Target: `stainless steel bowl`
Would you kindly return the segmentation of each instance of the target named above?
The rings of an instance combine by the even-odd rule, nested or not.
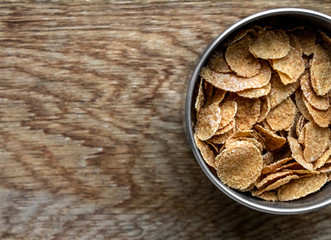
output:
[[[284,214],[284,215],[304,213],[314,211],[331,204],[331,184],[327,184],[318,192],[301,199],[289,202],[268,202],[253,197],[249,194],[236,191],[224,185],[212,172],[204,161],[199,152],[194,141],[193,134],[193,127],[192,120],[194,104],[193,94],[196,87],[199,73],[209,56],[218,45],[235,31],[244,27],[257,24],[282,26],[293,23],[293,25],[309,25],[315,28],[323,29],[324,31],[331,32],[331,17],[327,15],[314,11],[310,10],[295,8],[281,8],[269,10],[252,15],[236,23],[222,33],[208,46],[200,58],[195,68],[189,84],[186,100],[185,119],[187,137],[192,150],[198,163],[204,172],[214,185],[220,189],[221,191],[234,200],[246,206],[259,211],[276,214]]]

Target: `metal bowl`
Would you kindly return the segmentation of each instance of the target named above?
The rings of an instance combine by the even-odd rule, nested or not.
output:
[[[295,8],[282,8],[264,11],[250,16],[234,24],[217,37],[206,49],[200,58],[195,68],[189,84],[186,100],[185,118],[186,130],[186,134],[191,148],[198,163],[211,182],[224,193],[231,198],[241,204],[253,209],[263,212],[275,214],[284,214],[284,215],[304,213],[314,211],[331,204],[331,184],[327,184],[318,192],[310,195],[304,198],[289,202],[269,202],[252,197],[250,194],[239,192],[228,187],[219,180],[204,161],[195,143],[193,135],[193,126],[192,121],[194,105],[193,93],[197,86],[197,82],[200,70],[210,55],[217,46],[235,31],[251,25],[270,25],[274,26],[303,25],[309,25],[316,29],[317,28],[321,29],[327,32],[331,32],[331,17],[327,15],[314,11],[310,10]]]

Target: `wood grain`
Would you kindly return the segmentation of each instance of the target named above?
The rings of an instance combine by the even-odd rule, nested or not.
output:
[[[264,1],[260,0],[236,1],[114,1],[104,2],[74,1],[70,2],[18,1],[0,3],[0,208],[0,239],[289,239],[328,239],[331,233],[331,206],[314,213],[295,216],[276,216],[260,213],[239,205],[221,193],[209,182],[196,163],[185,138],[183,123],[185,94],[189,76],[196,60],[209,42],[229,26],[243,17],[269,8],[294,6],[312,9],[331,15],[331,1],[298,0]]]

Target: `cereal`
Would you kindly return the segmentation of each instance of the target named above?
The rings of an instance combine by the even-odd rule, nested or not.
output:
[[[221,128],[220,128],[216,131],[215,135],[221,135],[228,132],[234,128],[235,126],[235,120],[233,120],[225,126]]]
[[[232,121],[233,121],[237,112],[237,103],[234,101],[229,101],[222,103],[220,107],[221,113],[221,119],[220,123],[219,128],[223,128],[227,125]]]
[[[296,133],[298,137],[301,135],[301,131],[303,130],[305,123],[306,125],[306,120],[303,115],[300,115],[296,124]]]
[[[267,63],[261,61],[261,69],[257,75],[253,77],[249,78],[241,77],[233,73],[219,73],[214,71],[209,67],[203,67],[200,74],[204,79],[215,87],[228,91],[235,92],[247,89],[254,88],[260,88],[264,86],[269,82],[271,74],[271,70]]]
[[[302,48],[303,53],[308,56],[314,53],[315,48],[315,44],[316,36],[315,32],[305,29],[301,30],[299,30],[294,32],[295,35],[299,41]]]
[[[274,182],[257,191],[255,194],[259,195],[265,192],[273,190],[279,188],[281,186],[286,184],[291,181],[291,180],[300,178],[299,176],[295,175],[289,175],[282,178],[280,178]]]
[[[328,93],[331,89],[331,77],[330,79],[331,71],[331,57],[327,50],[324,49],[321,45],[317,45],[314,54],[310,71],[311,75],[311,80],[312,86],[317,95],[322,96]]]
[[[210,68],[217,72],[222,73],[227,73],[231,72],[231,70],[229,66],[225,60],[224,53],[225,52],[220,49],[214,51],[210,57],[208,61],[208,66],[209,64]]]
[[[279,179],[283,177],[287,176],[291,174],[290,172],[275,172],[277,173],[272,173],[267,175],[263,178],[262,178],[255,182],[255,184],[256,188],[260,190],[260,189],[265,188],[265,186],[269,185],[273,183]]]
[[[202,141],[194,134],[194,138],[197,148],[199,149],[201,154],[203,158],[209,166],[214,167],[214,163],[215,155],[211,148],[208,145],[208,144]]]
[[[295,48],[291,47],[290,46],[290,50],[286,56],[282,58],[278,59],[273,59],[272,62],[273,69],[280,73],[284,74],[289,78],[282,78],[282,75],[280,75],[282,81],[285,85],[296,82],[296,81],[304,71],[305,69],[305,65],[303,60],[300,54]]]
[[[300,82],[303,95],[311,105],[312,106],[317,109],[322,110],[327,110],[330,106],[330,102],[328,97],[322,97],[317,95],[312,88],[311,83],[309,72],[305,72],[300,78]]]
[[[280,29],[274,29],[276,30],[269,29],[271,30],[258,31],[257,37],[256,39],[251,46],[250,50],[252,54],[258,58],[267,59],[278,59],[286,56],[288,53],[290,49],[289,38],[287,34],[284,30]]]
[[[313,118],[309,112],[305,104],[303,99],[303,95],[301,90],[297,90],[295,93],[295,98],[296,104],[300,112],[304,117],[306,119],[310,121],[313,121]]]
[[[252,28],[239,30],[234,33],[229,37],[227,38],[223,44],[225,47],[235,43],[236,42],[243,38],[248,34],[252,34],[255,35],[256,33],[254,27],[254,25]]]
[[[306,129],[307,128],[303,127],[300,132],[297,133],[297,138],[299,143],[304,146],[305,142],[305,135]]]
[[[198,116],[196,130],[197,137],[201,140],[207,140],[213,136],[218,129],[221,119],[221,112],[219,107],[219,103],[215,103],[205,108],[201,109],[199,114]]]
[[[234,133],[234,129],[232,129],[224,133],[219,135],[215,135],[206,141],[214,144],[224,144],[226,140],[227,139],[233,135]]]
[[[237,144],[231,146],[230,148],[226,149],[216,157],[215,161],[215,165],[217,169],[217,173],[222,182],[231,187],[237,189],[245,189],[255,182],[261,172],[262,166],[262,156],[259,150],[252,143],[245,141],[238,141]]]
[[[216,48],[200,71],[200,81],[196,86],[196,97],[194,106],[196,117],[194,139],[202,157],[212,170],[225,185],[242,192],[250,192],[252,196],[268,201],[289,201],[297,199],[319,190],[326,182],[331,181],[331,100],[331,38],[323,31],[309,29],[301,26],[286,30],[270,27],[253,27],[235,32]]]
[[[313,171],[314,168],[312,163],[306,162],[303,155],[303,151],[302,148],[297,140],[292,137],[288,137],[288,140],[290,148],[292,153],[292,157],[303,167],[308,170]]]
[[[271,152],[268,152],[266,153],[262,156],[263,160],[263,168],[266,166],[271,164],[275,161],[274,160],[273,156]],[[263,169],[262,170],[262,174],[264,174],[263,171]]]
[[[266,129],[259,125],[255,125],[254,128],[256,130],[266,139],[265,144],[268,150],[272,150],[271,151],[281,147],[282,146],[286,143],[286,139],[269,130]]]
[[[207,100],[211,99],[212,96],[214,91],[214,87],[209,83],[206,81],[204,81],[205,97],[206,101]]]
[[[331,164],[325,164],[325,165],[318,169],[317,170],[318,172],[323,173],[331,173]]]
[[[250,129],[257,121],[260,115],[260,99],[248,99],[237,96],[234,100],[237,104],[237,112],[235,116],[236,126],[236,131],[241,131]]]
[[[260,151],[262,154],[263,149],[263,145],[257,140],[254,138],[241,137],[237,138],[231,138],[227,140],[226,139],[225,146],[227,148],[233,144],[236,144],[238,140],[239,141],[245,141],[253,143]]]
[[[249,48],[251,44],[253,41],[253,37],[249,36],[251,35],[247,35],[238,41],[232,44],[226,49],[225,56],[226,61],[230,67],[238,76],[247,77],[252,77],[258,74],[261,68],[261,65],[258,59],[257,59],[249,52]]]
[[[269,113],[271,109],[271,106],[270,101],[268,97],[262,97],[261,100],[261,104],[260,115],[257,121],[258,123],[264,121],[267,116]]]
[[[285,158],[272,163],[268,165],[264,166],[261,172],[262,174],[266,174],[274,171],[283,165],[292,160],[294,159],[291,157],[287,157],[289,158]]]
[[[254,196],[267,201],[278,201],[278,198],[276,192],[272,191],[266,192],[264,192],[260,194],[255,194],[259,191],[254,191],[256,192],[252,192],[252,196]]]
[[[237,92],[238,95],[242,97],[249,98],[258,98],[266,95],[270,92],[271,88],[271,86],[270,81],[268,84],[260,88],[256,88],[248,89],[240,91]]]
[[[223,89],[218,89],[216,88],[213,92],[211,96],[209,98],[206,104],[204,105],[208,106],[214,103],[218,102],[218,103],[222,102],[226,94],[226,91],[222,90]]]
[[[297,109],[291,98],[287,98],[287,99],[277,106],[270,111],[266,119],[266,121],[270,126],[272,130],[277,131],[289,128],[292,124],[297,111]]]
[[[290,45],[297,50],[300,54],[301,57],[303,52],[299,39],[298,41],[298,39],[293,33],[290,33],[289,35]]]
[[[203,107],[204,101],[203,83],[203,82],[202,78],[200,81],[198,93],[195,104],[195,108],[197,112],[200,112],[201,108]]]
[[[328,128],[323,128],[312,122],[310,122],[305,125],[305,138],[304,143],[305,147],[303,153],[305,161],[309,162],[313,162],[319,158],[331,144],[331,130]]]
[[[314,169],[322,168],[320,167],[324,166],[324,164],[328,163],[328,160],[331,160],[331,146],[320,156],[322,157],[318,157],[320,158],[315,161],[317,162],[314,162]]]
[[[299,86],[299,82],[292,83],[287,85],[284,85],[280,79],[278,74],[272,74],[272,76],[270,80],[271,85],[271,89],[268,95],[268,97],[270,101],[270,107],[273,108],[277,106],[279,104],[286,99],[296,91]]]
[[[294,180],[278,189],[277,194],[280,201],[288,201],[297,199],[308,195],[317,191],[326,183],[327,179],[327,175],[322,173],[320,174],[312,175],[312,176],[295,180]]]
[[[319,110],[315,108],[307,101],[305,97],[302,97],[302,99],[309,113],[312,117],[315,123],[322,127],[328,127],[329,124],[331,124],[331,107],[324,111],[323,110]]]

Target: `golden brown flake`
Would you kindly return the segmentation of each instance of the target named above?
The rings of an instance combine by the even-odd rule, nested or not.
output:
[[[212,53],[208,61],[208,66],[215,71],[221,73],[227,73],[231,72],[231,70],[226,61],[225,62],[224,51],[220,49],[218,49]]]
[[[311,105],[303,95],[302,99],[309,113],[312,117],[315,123],[322,127],[328,127],[328,126],[331,122],[331,107],[330,107],[326,110],[321,110],[317,109],[312,106]]]
[[[259,198],[267,201],[271,201],[273,202],[278,201],[278,198],[276,192],[272,191],[266,192],[261,193],[263,194],[255,194],[259,191],[254,191],[256,192],[252,192],[252,195]]]
[[[257,121],[260,115],[260,107],[261,109],[260,103],[260,99],[249,99],[243,98],[238,96],[233,100],[237,102],[237,112],[235,116],[236,126],[236,131],[242,131],[250,129]]]
[[[320,45],[317,45],[314,54],[310,71],[311,76],[311,80],[312,86],[317,95],[318,95],[322,96],[328,93],[331,89],[331,54]]]
[[[271,106],[270,101],[268,97],[262,97],[261,100],[261,104],[260,115],[257,121],[258,123],[264,121],[267,116],[269,113],[271,109]]]
[[[299,41],[302,48],[304,54],[308,56],[314,53],[315,47],[316,34],[313,31],[306,29],[302,30],[299,30],[294,32],[295,35]]]
[[[290,49],[289,38],[287,34],[284,30],[280,29],[267,29],[269,30],[259,31],[258,30],[257,37],[251,46],[250,50],[252,54],[258,58],[267,59],[278,59],[286,56],[288,53]]]
[[[272,130],[277,131],[278,131],[289,128],[293,123],[297,110],[296,106],[291,99],[292,98],[287,98],[287,99],[277,106],[270,111],[266,119],[266,121],[270,126]]]
[[[266,129],[259,125],[255,125],[254,128],[260,134],[264,137],[266,141],[265,142],[266,148],[271,151],[281,147],[282,146],[286,143],[286,139],[269,130]]]
[[[253,37],[249,36],[251,35],[247,35],[238,41],[232,44],[226,49],[225,56],[226,61],[230,67],[238,76],[247,77],[252,77],[258,74],[261,68],[261,65],[258,59],[257,59],[249,52],[249,48],[251,44],[253,41]]]
[[[226,133],[233,129],[234,129],[235,125],[235,120],[233,119],[232,121],[222,128],[220,128],[216,131],[215,135],[221,135]]]
[[[221,115],[221,119],[220,123],[219,128],[223,128],[227,125],[232,121],[233,121],[235,116],[237,112],[237,103],[234,101],[226,101],[220,105]]]
[[[273,172],[280,167],[285,164],[294,159],[291,157],[286,157],[288,158],[281,159],[268,165],[264,166],[261,172],[262,174],[266,174],[272,172]]]
[[[255,182],[258,177],[261,173],[262,165],[262,156],[260,152],[255,145],[249,142],[245,141],[238,141],[237,145],[232,145],[230,148],[226,149],[216,157],[215,161],[215,165],[217,169],[217,173],[221,181],[230,187],[243,190],[249,187],[253,183]]]
[[[326,183],[327,179],[327,175],[322,173],[320,174],[312,175],[312,176],[291,181],[291,182],[279,188],[277,194],[280,201],[289,201],[297,199],[308,195],[317,191]]]
[[[319,158],[331,144],[330,142],[331,136],[331,132],[330,128],[323,128],[312,122],[310,122],[305,125],[305,138],[304,142],[305,146],[303,153],[305,161],[309,162],[313,162]]]
[[[202,141],[194,134],[194,139],[197,147],[200,151],[202,157],[209,166],[214,167],[215,167],[214,164],[215,155],[214,153],[208,144]]]
[[[240,77],[233,73],[219,73],[214,71],[209,67],[203,67],[200,74],[205,80],[217,88],[219,88],[228,91],[234,92],[241,91],[246,89],[255,88],[260,88],[264,86],[269,82],[271,74],[271,70],[267,63],[263,62],[261,64],[261,69],[257,75],[250,78]]]
[[[314,169],[316,169],[320,168],[330,160],[331,162],[331,146],[320,156],[322,157],[318,157],[320,158],[315,161],[317,162],[314,162]]]
[[[304,117],[306,119],[310,121],[313,121],[313,118],[309,112],[304,102],[303,98],[304,98],[301,90],[297,90],[295,93],[295,98],[296,104],[300,112]]]
[[[302,88],[303,95],[312,106],[317,109],[322,110],[327,110],[330,106],[330,102],[328,97],[322,97],[317,95],[312,88],[310,79],[309,72],[305,72],[300,78],[301,90]]]
[[[292,156],[295,160],[297,162],[306,169],[312,171],[313,171],[314,168],[312,163],[306,162],[303,155],[303,151],[302,148],[299,143],[298,140],[292,137],[288,137],[288,141],[292,154]]]
[[[271,86],[270,81],[268,84],[260,88],[256,88],[248,89],[241,91],[237,92],[238,95],[242,97],[249,98],[257,98],[268,95],[271,89]]]
[[[204,98],[203,85],[203,80],[201,79],[200,81],[198,93],[196,98],[195,107],[196,110],[198,114],[199,112],[203,106],[204,102]]]
[[[282,81],[285,85],[296,82],[297,80],[304,71],[305,69],[305,65],[300,53],[294,48],[290,46],[290,50],[286,56],[282,58],[278,59],[273,59],[272,64],[274,70],[283,74],[287,75],[288,79],[282,78],[282,76],[280,76]]]
[[[281,81],[278,74],[272,74],[272,76],[270,80],[271,85],[271,89],[268,95],[268,97],[270,101],[270,107],[273,108],[275,107],[286,99],[296,91],[296,90],[299,86],[299,82],[291,83],[293,84],[284,85]]]
[[[217,103],[211,104],[210,106],[201,109],[197,120],[196,131],[195,129],[196,134],[199,139],[204,141],[210,139],[215,133],[218,129],[221,119],[221,112],[219,107],[219,103],[215,102]]]

